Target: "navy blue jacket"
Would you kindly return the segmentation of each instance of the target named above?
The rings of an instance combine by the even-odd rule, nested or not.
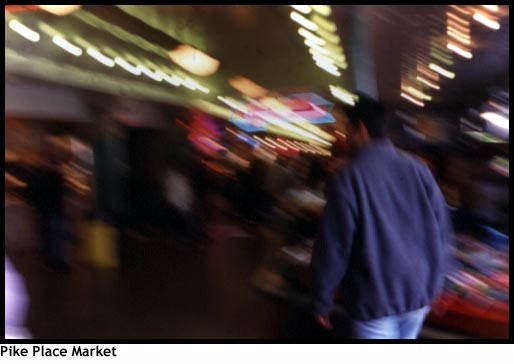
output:
[[[328,186],[327,201],[321,222],[319,235],[314,247],[311,265],[313,276],[313,305],[315,314],[327,315],[332,308],[334,295],[338,287],[342,287],[343,305],[351,319],[368,320],[412,311],[431,304],[439,293],[449,266],[452,228],[449,213],[442,195],[429,169],[421,162],[397,150],[388,139],[378,139],[367,146],[345,167],[339,171]]]

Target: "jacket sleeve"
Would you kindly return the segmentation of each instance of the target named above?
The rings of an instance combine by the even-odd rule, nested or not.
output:
[[[313,308],[315,314],[328,315],[333,305],[334,296],[339,285],[346,271],[349,262],[355,229],[355,218],[349,203],[343,194],[342,187],[339,183],[337,177],[331,181],[327,193],[327,200],[322,218],[320,224],[320,229],[318,237],[314,245],[311,263],[312,274]]]
[[[454,235],[453,226],[449,210],[444,197],[437,183],[428,169],[425,172],[427,175],[430,197],[433,210],[439,226],[441,243],[443,244],[442,251],[445,256],[443,259],[445,263],[445,268],[444,266],[445,273],[449,273],[453,269],[454,263],[453,255]]]

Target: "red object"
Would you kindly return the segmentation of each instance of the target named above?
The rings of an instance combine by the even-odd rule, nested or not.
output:
[[[38,6],[36,5],[5,5],[5,13],[10,13],[22,11],[29,11],[40,10]]]
[[[436,324],[446,328],[462,332],[475,337],[490,339],[505,339],[509,338],[509,309],[508,304],[498,303],[488,308],[484,308],[474,305],[468,301],[453,294],[445,292],[435,302],[430,313],[427,318],[428,322]]]

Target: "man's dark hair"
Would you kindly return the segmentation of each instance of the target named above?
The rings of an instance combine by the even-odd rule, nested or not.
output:
[[[361,121],[366,128],[371,138],[381,138],[385,136],[387,117],[386,110],[383,104],[367,95],[362,93],[356,93],[358,97],[358,101],[354,107],[348,108],[345,110],[350,122],[353,127],[357,127]]]

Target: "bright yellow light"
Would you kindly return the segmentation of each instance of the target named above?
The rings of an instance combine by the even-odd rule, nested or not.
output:
[[[313,22],[314,22],[327,31],[335,33],[337,30],[337,26],[332,22],[323,17],[320,16],[316,14],[314,14],[311,18]]]
[[[459,12],[463,14],[468,15],[470,14],[470,12],[456,5],[451,5],[449,6],[453,8],[453,9],[458,11]]]
[[[278,138],[277,137],[277,141],[282,143],[288,147],[296,151],[300,151],[300,149],[291,142],[289,141]]]
[[[257,136],[253,136],[254,138],[255,139],[260,142],[264,145],[265,145],[271,148],[272,149],[276,149],[276,147],[270,143],[266,141],[265,140],[260,138]]]
[[[326,41],[323,39],[315,35],[304,28],[299,28],[298,33],[303,37],[313,42],[318,45],[323,46],[326,44]]]
[[[440,74],[433,72],[427,68],[421,65],[418,65],[417,67],[417,71],[422,74],[432,79],[432,80],[439,81],[439,75]]]
[[[94,58],[101,63],[109,67],[114,67],[115,63],[113,60],[106,56],[101,53],[95,49],[91,48],[88,48],[87,51],[88,55],[89,55]]]
[[[326,40],[334,44],[339,44],[341,40],[339,36],[335,34],[324,30],[320,28],[320,29],[317,30],[317,33],[323,37]]]
[[[490,19],[483,15],[478,13],[476,13],[473,15],[473,19],[488,27],[492,29],[497,30],[500,28],[500,24],[497,21]]]
[[[311,9],[309,5],[289,5],[292,7],[296,10],[304,14],[309,14],[311,11]]]
[[[401,97],[402,97],[406,99],[416,105],[422,107],[424,107],[424,103],[418,100],[403,92],[401,93]]]
[[[245,107],[236,101],[226,97],[221,96],[217,96],[218,100],[219,100],[232,108],[237,110],[243,113],[247,113],[248,111]]]
[[[465,33],[462,31],[448,24],[447,31],[450,31],[466,39],[470,39],[469,31]]]
[[[469,45],[471,44],[471,42],[470,40],[460,36],[454,32],[448,31],[447,34],[449,36],[464,44]]]
[[[326,17],[330,16],[332,12],[330,6],[331,5],[311,5],[311,8],[316,12]]]
[[[433,63],[431,63],[430,65],[429,63],[429,68],[434,71],[445,77],[452,79],[455,77],[455,74]]]
[[[465,58],[470,59],[472,58],[472,56],[471,52],[467,51],[452,43],[448,43],[446,47],[456,53]]]
[[[448,17],[453,19],[460,23],[461,24],[467,26],[471,25],[470,24],[469,22],[454,14],[450,12],[448,12],[446,13]]]
[[[313,134],[322,138],[329,141],[334,141],[335,139],[333,136],[323,130],[319,127],[307,121],[295,121],[295,124],[300,127],[312,133]]]
[[[345,70],[348,65],[346,62],[346,57],[340,54],[336,55],[332,54],[333,53],[328,53],[328,56],[320,53],[313,48],[311,48],[310,50],[309,48],[309,53],[314,57],[311,57],[315,60],[321,60],[321,63],[332,63],[339,67]]]
[[[209,114],[213,115],[222,119],[229,119],[233,114],[232,110],[215,104],[204,100],[198,99],[194,99],[189,102],[189,106],[199,109]]]
[[[82,5],[38,5],[40,8],[55,15],[59,16],[63,16],[75,11],[81,8]]]
[[[433,100],[432,99],[430,96],[425,94],[419,90],[411,86],[402,86],[402,90],[419,99],[423,99],[429,101]]]
[[[434,89],[439,90],[440,88],[439,86],[419,76],[417,76],[416,79],[421,82],[430,87]]]
[[[36,32],[27,27],[18,21],[16,20],[13,20],[9,21],[9,27],[23,37],[33,42],[36,42],[40,40],[40,35]]]
[[[204,77],[213,74],[218,70],[220,63],[219,61],[209,56],[203,52],[188,45],[181,45],[176,48],[168,52],[170,59],[175,63],[193,74]]]
[[[500,9],[499,8],[498,5],[480,5],[483,7],[491,11],[496,12]]]
[[[313,31],[317,31],[319,29],[318,25],[311,21],[294,11],[293,10],[290,14],[290,18],[302,26],[308,29]]]
[[[287,150],[288,148],[283,146],[283,145],[280,144],[267,137],[264,138],[273,145],[283,150]]]
[[[337,98],[343,102],[349,105],[354,106],[356,101],[357,101],[357,96],[342,88],[333,85],[329,85],[329,88],[333,96]]]
[[[235,76],[229,79],[229,83],[232,87],[240,92],[245,95],[252,98],[259,98],[263,97],[267,94],[268,90],[252,81],[244,77],[240,76]]]

